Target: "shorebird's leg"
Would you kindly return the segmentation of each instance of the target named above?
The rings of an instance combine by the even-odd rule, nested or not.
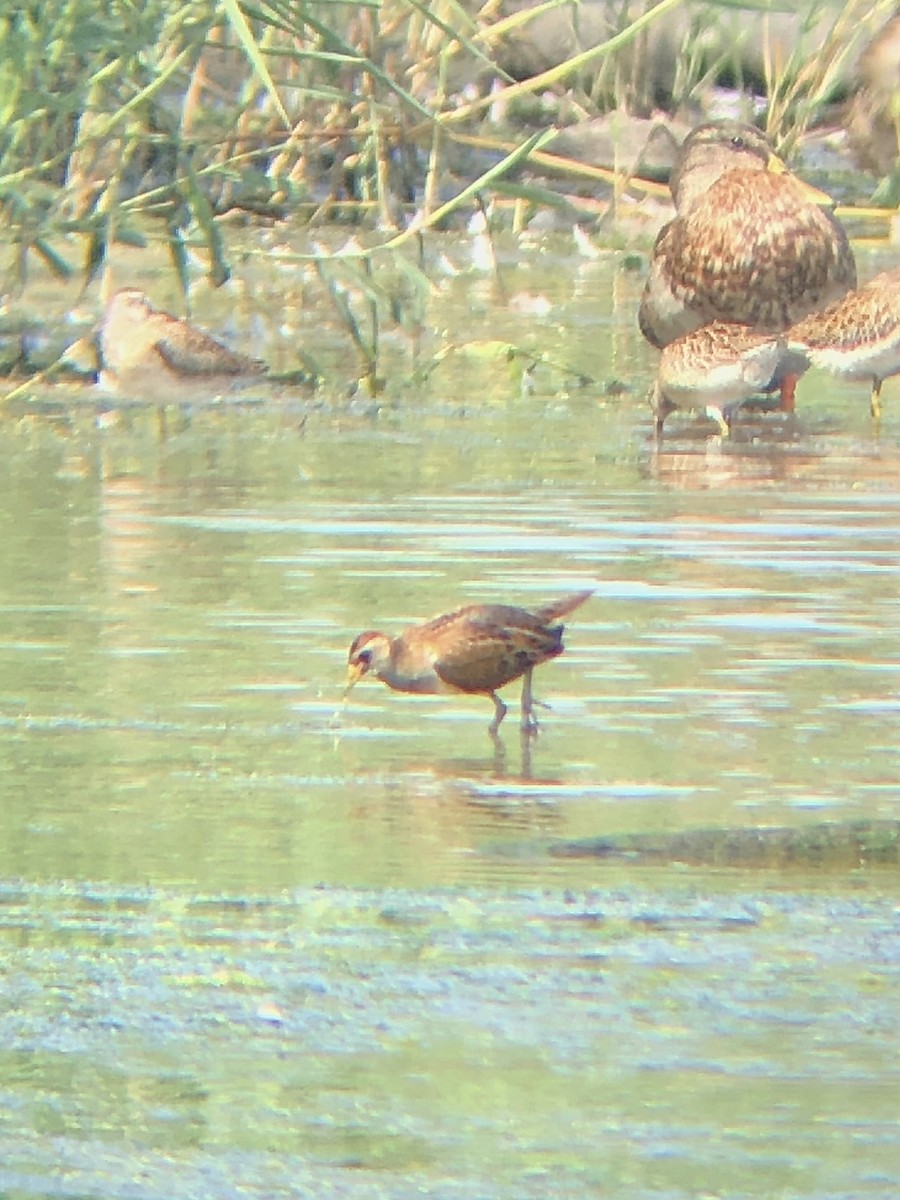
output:
[[[882,384],[882,380],[878,377],[874,377],[870,402],[870,411],[873,420],[880,421],[881,417],[881,412],[880,393]]]
[[[730,433],[730,415],[717,406],[713,405],[706,405],[706,413],[717,425],[721,436],[728,437]]]
[[[655,416],[655,436],[657,441],[661,440],[665,421],[667,417],[676,407],[667,397],[663,395],[657,380],[649,392],[648,399]]]
[[[799,377],[798,375],[788,373],[782,379],[780,385],[780,408],[782,412],[793,413],[795,410],[795,395],[796,387]]]
[[[533,714],[533,708],[535,703],[532,692],[532,680],[533,670],[529,666],[524,675],[521,702],[521,727],[524,734],[531,735],[536,734],[538,727],[538,723]]]
[[[507,706],[494,691],[489,694],[495,706],[495,716],[489,727],[489,735],[495,739],[498,735],[499,728],[507,712]]]

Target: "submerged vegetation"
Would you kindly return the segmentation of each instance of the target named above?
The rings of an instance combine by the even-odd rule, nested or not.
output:
[[[681,112],[716,78],[765,93],[767,131],[788,150],[844,85],[849,58],[894,9],[893,0],[853,0],[847,5],[812,0],[788,18],[774,0],[587,4],[558,0],[533,5],[407,0],[304,3],[297,0],[150,0],[138,6],[115,0],[31,0],[0,17],[3,58],[0,70],[0,203],[6,235],[4,292],[21,291],[36,257],[59,278],[91,281],[105,268],[112,244],[163,244],[186,294],[191,253],[201,255],[211,283],[222,283],[232,271],[229,222],[348,222],[374,232],[336,267],[320,263],[322,281],[363,360],[363,373],[374,379],[379,307],[388,303],[369,260],[402,259],[405,276],[415,273],[415,256],[392,254],[427,230],[499,196],[520,228],[541,208],[560,204],[559,177],[615,198],[635,169],[587,162],[577,153],[553,152],[555,131],[612,112],[648,116],[660,104]],[[365,296],[361,308],[349,306],[348,285]],[[790,40],[777,34],[777,22],[795,21]],[[751,28],[759,44],[747,54]],[[540,173],[555,176],[549,188]]]

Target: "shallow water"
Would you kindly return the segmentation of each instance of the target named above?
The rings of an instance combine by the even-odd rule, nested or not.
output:
[[[84,390],[54,388],[7,416],[2,443],[0,630],[0,927],[5,945],[0,1183],[12,1196],[223,1196],[883,1196],[897,1193],[897,870],[852,847],[842,856],[766,854],[739,870],[712,836],[900,821],[899,414],[888,382],[881,431],[871,429],[865,387],[808,376],[798,390],[798,417],[743,412],[730,442],[710,437],[706,421],[675,414],[657,450],[644,400],[655,360],[634,329],[641,277],[615,261],[579,262],[546,245],[504,265],[505,297],[483,275],[448,276],[429,300],[426,340],[385,339],[386,393],[376,402],[273,391],[238,405],[169,412],[164,438],[156,414],[137,407],[102,416]],[[542,732],[523,746],[516,725],[517,684],[499,750],[485,734],[492,706],[481,698],[407,697],[363,681],[341,705],[347,645],[363,627],[391,630],[464,602],[496,599],[525,605],[590,585],[597,594],[567,620],[567,653],[536,672]],[[473,336],[545,353],[529,394],[503,353]],[[646,836],[663,851],[595,854],[597,840]],[[459,346],[419,384],[410,363]],[[316,349],[337,364],[343,343],[322,325]],[[313,337],[312,305],[292,317],[290,333]],[[242,314],[258,330],[270,297]],[[283,327],[266,354],[288,360]]]

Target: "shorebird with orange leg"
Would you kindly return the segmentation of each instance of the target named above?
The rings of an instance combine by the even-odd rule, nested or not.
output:
[[[850,379],[871,380],[870,412],[876,422],[881,416],[881,388],[884,380],[900,373],[900,265],[879,274],[835,303],[795,324],[786,335],[789,351],[804,355],[811,365]]]
[[[562,654],[564,625],[558,620],[583,604],[593,592],[585,589],[532,610],[500,604],[472,604],[439,616],[394,636],[372,629],[359,634],[353,641],[348,654],[348,683],[345,695],[367,673],[398,691],[416,694],[466,694],[487,696],[494,703],[494,718],[489,727],[490,736],[496,737],[508,708],[496,693],[501,687],[522,677],[521,724],[523,735],[533,735],[538,727],[533,711],[532,673],[536,667]]]

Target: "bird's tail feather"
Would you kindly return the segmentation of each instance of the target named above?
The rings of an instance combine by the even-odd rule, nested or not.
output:
[[[551,602],[537,609],[534,614],[542,621],[548,623],[571,612],[585,602],[593,593],[594,589],[588,589],[580,592],[573,593]]]

